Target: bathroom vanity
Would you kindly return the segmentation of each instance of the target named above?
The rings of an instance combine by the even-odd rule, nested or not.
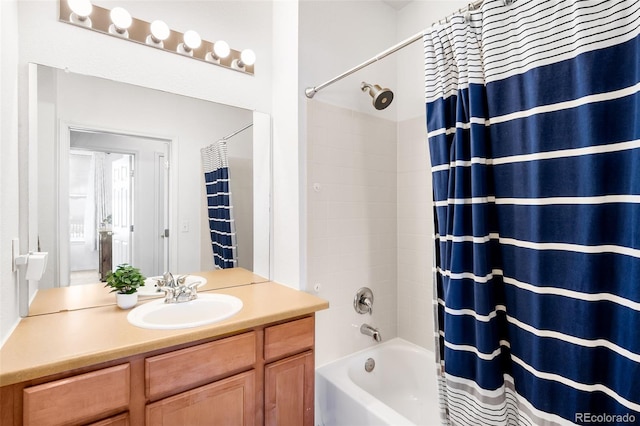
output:
[[[314,330],[315,312],[329,307],[327,302],[309,294],[268,281],[214,290],[241,298],[244,308],[230,319],[207,326],[178,330],[151,330],[134,327],[127,322],[127,313],[114,306],[103,306],[59,312],[25,318],[0,351],[0,425],[52,425],[69,424],[124,425],[228,424],[239,425],[313,425],[314,397]]]

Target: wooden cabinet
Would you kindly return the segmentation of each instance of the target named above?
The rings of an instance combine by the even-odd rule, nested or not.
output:
[[[265,405],[264,409],[265,419],[265,425],[272,426],[313,426],[314,418],[314,356],[312,351],[307,352],[272,363],[265,367]]]
[[[235,334],[158,350],[22,383],[1,387],[0,422],[1,426],[42,425],[67,425],[90,424],[94,426],[161,425],[244,425],[313,426],[314,386],[314,315],[258,327]]]
[[[126,410],[129,404],[130,390],[130,368],[128,363],[35,386],[24,388],[23,393],[24,414],[23,421],[24,426],[30,425],[45,426],[63,424],[78,424],[100,419],[113,414]]]
[[[194,426],[221,425],[247,426],[255,424],[255,371],[251,371],[233,376],[159,401],[148,405],[146,409],[146,426],[163,426],[186,425]]]
[[[265,328],[264,349],[265,362],[271,362],[265,365],[265,392],[264,407],[265,425],[272,426],[313,426],[314,418],[314,356],[313,352],[314,344],[314,317],[308,317]]]

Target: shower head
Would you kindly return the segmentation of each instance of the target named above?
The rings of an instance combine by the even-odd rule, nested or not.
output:
[[[384,109],[390,105],[394,97],[393,93],[390,89],[386,88],[382,88],[376,84],[372,85],[362,81],[361,90],[364,92],[368,90],[371,97],[373,98],[372,101],[373,104],[376,109],[380,110]]]

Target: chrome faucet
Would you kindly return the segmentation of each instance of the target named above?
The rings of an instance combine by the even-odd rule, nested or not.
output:
[[[187,275],[180,275],[176,280],[170,272],[166,272],[163,276],[163,280],[158,280],[158,291],[165,291],[164,303],[177,303],[189,301],[197,298],[197,288],[200,282],[198,281],[185,285]]]
[[[170,272],[165,272],[163,275],[163,280],[159,280],[158,285],[158,287],[164,287],[175,288],[176,284],[175,280],[173,276]]]
[[[374,300],[373,293],[370,288],[365,287],[361,287],[358,291],[354,298],[354,308],[359,314],[363,314],[368,313],[372,316],[373,302]]]
[[[380,332],[375,328],[367,324],[362,324],[360,328],[360,332],[363,334],[373,337],[373,339],[377,342],[381,342],[382,338]]]

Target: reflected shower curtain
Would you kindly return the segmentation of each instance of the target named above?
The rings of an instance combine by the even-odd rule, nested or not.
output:
[[[472,13],[470,21],[461,15],[424,33],[427,123],[436,216],[436,252],[437,336],[441,412],[444,424],[471,425],[624,424],[640,420],[640,1],[518,0],[509,6],[502,0],[485,0],[481,10]]]
[[[226,142],[222,140],[201,149],[201,153],[203,165],[207,200],[210,234],[215,267],[219,269],[235,268],[237,262],[236,251],[236,238],[232,207]]]

